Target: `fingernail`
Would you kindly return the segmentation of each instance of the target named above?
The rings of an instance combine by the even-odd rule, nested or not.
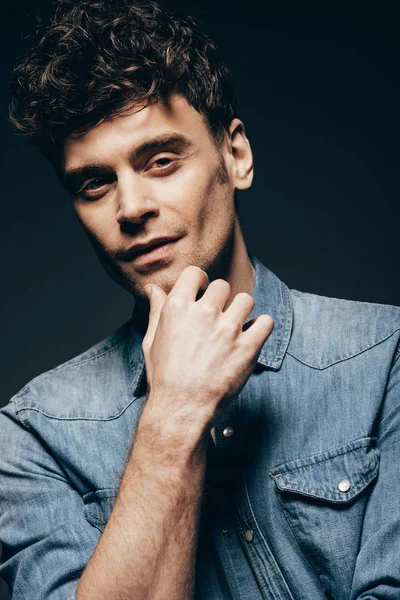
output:
[[[151,285],[147,285],[146,287],[145,285],[145,290],[147,295],[150,300],[152,292],[152,287]]]

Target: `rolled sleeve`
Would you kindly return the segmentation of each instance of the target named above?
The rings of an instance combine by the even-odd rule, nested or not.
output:
[[[378,477],[367,504],[351,593],[351,600],[398,600],[400,596],[400,358],[397,359],[392,368],[386,390],[385,399],[377,432],[377,447],[380,453],[380,465]]]
[[[16,413],[14,405],[12,401],[0,413],[1,450],[0,461],[0,539],[3,549],[0,571],[0,575],[8,584],[13,600],[74,600],[78,581],[98,542],[100,532],[89,524],[84,515],[84,503],[81,495],[71,484],[49,448],[27,425],[22,423]]]

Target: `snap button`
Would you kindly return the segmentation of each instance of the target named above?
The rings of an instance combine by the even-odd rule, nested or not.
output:
[[[230,437],[234,434],[234,430],[233,428],[229,426],[224,429],[223,432],[224,437]]]
[[[244,535],[247,542],[252,542],[254,535],[252,530],[246,530],[246,531]]]
[[[351,486],[350,481],[346,479],[344,479],[340,481],[338,485],[338,489],[342,492],[348,492]]]

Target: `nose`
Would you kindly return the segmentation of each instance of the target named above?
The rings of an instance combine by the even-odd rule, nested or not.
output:
[[[130,223],[140,223],[150,217],[158,216],[159,210],[158,204],[148,183],[140,180],[140,175],[131,172],[118,178],[118,187],[116,196],[117,202],[117,213],[116,217],[119,224]]]

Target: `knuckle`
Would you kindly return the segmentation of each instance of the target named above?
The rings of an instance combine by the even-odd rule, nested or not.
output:
[[[204,317],[213,317],[216,315],[217,311],[216,307],[210,303],[206,302],[202,302],[198,307]]]
[[[170,296],[166,301],[166,305],[168,309],[169,310],[178,311],[182,310],[185,304],[185,301],[183,297],[177,294]]]
[[[231,286],[230,286],[229,282],[221,278],[217,279],[216,279],[209,285],[214,285],[219,287],[224,288],[227,290],[230,290]]]
[[[222,332],[230,337],[234,337],[238,335],[240,328],[239,324],[235,321],[231,319],[224,319],[222,323]]]

